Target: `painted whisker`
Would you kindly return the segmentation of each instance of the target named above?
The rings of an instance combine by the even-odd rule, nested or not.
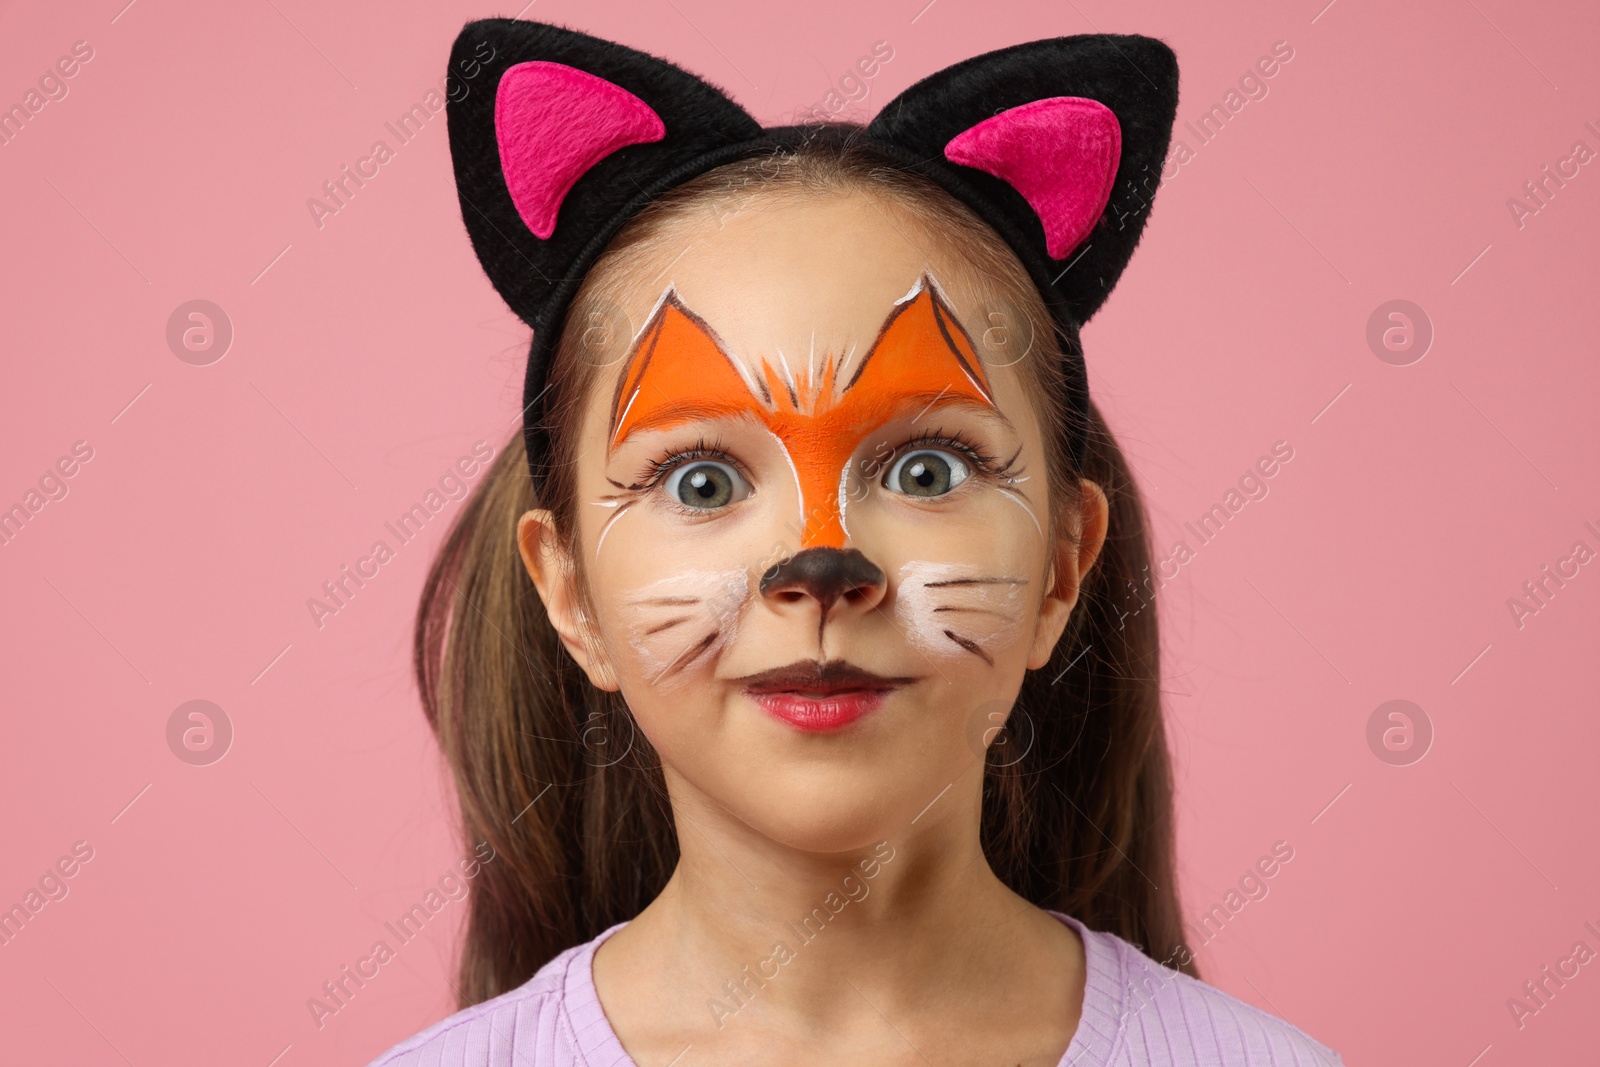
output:
[[[958,586],[999,584],[1024,585],[1029,583],[1029,579],[1003,576],[992,577],[953,579],[925,582],[921,583],[926,588],[940,588]]]
[[[994,665],[994,658],[973,640],[963,637],[948,629],[943,631],[944,635],[964,649],[980,657],[990,666]]]
[[[670,662],[663,670],[650,680],[650,684],[654,685],[669,674],[682,669],[692,663],[715,644],[720,633],[714,630],[696,645],[687,648]]]

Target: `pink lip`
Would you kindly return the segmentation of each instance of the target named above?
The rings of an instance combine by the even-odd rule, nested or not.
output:
[[[838,730],[877,709],[891,690],[879,689],[836,690],[823,697],[810,697],[791,691],[748,693],[756,703],[771,715],[800,729],[813,732]]]

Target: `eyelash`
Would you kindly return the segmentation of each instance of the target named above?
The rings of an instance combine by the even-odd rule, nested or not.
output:
[[[1011,468],[1017,457],[1003,463],[995,456],[984,451],[959,431],[946,432],[940,427],[920,433],[902,443],[879,462],[878,471],[887,471],[902,456],[930,446],[942,446],[956,452],[971,463],[978,475],[992,478],[1003,477]],[[672,451],[648,462],[633,488],[643,492],[654,489],[677,467],[696,460],[707,459],[725,463],[733,468],[748,481],[753,481],[745,466],[725,451],[720,438],[708,442],[701,436],[691,448]],[[681,505],[676,505],[689,513],[693,510]]]
[[[1001,476],[1009,469],[1010,463],[1001,464],[997,457],[985,452],[958,431],[948,433],[938,428],[920,433],[893,450],[883,461],[883,469],[890,469],[903,456],[933,445],[943,446],[957,453],[970,462],[977,474],[989,476]]]
[[[709,443],[702,437],[691,448],[675,450],[647,463],[638,480],[637,488],[644,490],[653,489],[677,467],[685,463],[701,459],[709,459],[725,463],[732,467],[749,481],[749,474],[745,467],[725,451],[719,438]]]

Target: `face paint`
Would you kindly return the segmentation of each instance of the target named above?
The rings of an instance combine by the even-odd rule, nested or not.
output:
[[[1017,478],[1008,478],[1005,483],[997,486],[1003,497],[1015,503],[1024,510],[1032,522],[1039,537],[1044,539],[1044,531],[1031,505],[1024,494],[1013,486],[1028,480],[1027,476]]]
[[[750,418],[762,425],[781,442],[801,489],[802,547],[843,547],[846,537],[844,514],[851,457],[866,434],[897,417],[920,417],[935,408],[964,403],[996,411],[990,386],[970,340],[927,274],[892,309],[873,345],[846,379],[849,361],[827,356],[819,372],[810,361],[798,379],[781,351],[776,366],[763,358],[758,372],[751,372],[727,353],[709,326],[680,301],[670,287],[643,329],[613,399],[608,448],[614,450],[633,433],[714,418]]]
[[[626,501],[615,499],[609,499],[590,502],[597,506],[612,509],[612,514],[607,517],[600,530],[595,549],[595,555],[597,561],[606,537],[615,523],[628,513],[635,501]]]
[[[1024,594],[1028,579],[1015,575],[999,574],[980,564],[911,561],[900,567],[895,598],[895,614],[904,633],[925,653],[931,656],[976,656],[993,666],[992,648],[1007,646],[1018,636],[1028,601]]]
[[[742,608],[748,603],[751,583],[749,573],[744,567],[714,571],[693,571],[676,574],[631,591],[622,604],[628,644],[641,659],[651,685],[669,683],[706,658],[713,660],[735,637]]]

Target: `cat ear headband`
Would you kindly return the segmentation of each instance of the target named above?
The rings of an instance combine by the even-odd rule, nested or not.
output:
[[[508,305],[534,332],[524,385],[524,433],[532,477],[541,486],[549,446],[543,403],[551,358],[568,306],[591,265],[627,221],[661,193],[721,164],[830,136],[867,148],[892,164],[927,177],[969,206],[1009,244],[1031,275],[1063,335],[1073,458],[1083,460],[1089,391],[1077,332],[1108,297],[1142,233],[1167,150],[1176,109],[1178,72],[1173,52],[1159,40],[1133,35],[1079,35],[1036,41],[978,55],[926,77],[897,96],[864,128],[821,124],[765,128],[715,86],[655,56],[574,31],[531,21],[488,19],[467,23],[453,45],[450,70],[458,80],[447,105],[449,140],[463,220],[481,264]]]

